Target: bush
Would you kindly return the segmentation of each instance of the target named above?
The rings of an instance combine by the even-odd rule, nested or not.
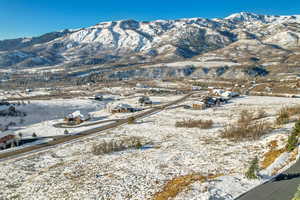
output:
[[[133,117],[129,117],[128,120],[128,124],[134,124],[135,122],[135,118]]]
[[[295,124],[295,125],[292,132],[288,138],[287,144],[286,146],[286,150],[290,152],[294,150],[298,145],[298,141],[300,132],[300,120],[298,120]]]
[[[107,142],[105,141],[99,144],[94,144],[92,148],[92,153],[95,155],[99,155],[120,151],[124,151],[122,150],[133,148],[138,149],[142,147],[143,146],[142,139],[143,138],[135,137],[125,137],[115,140],[111,140]]]
[[[295,114],[300,114],[300,105],[294,105],[296,106],[287,107],[286,109],[289,115],[290,116],[297,115]]]
[[[257,113],[256,117],[254,118],[257,119],[261,119],[267,117],[268,115],[265,110],[259,110]]]
[[[279,111],[279,115],[276,119],[276,124],[280,125],[285,124],[289,122],[289,116],[290,118],[288,111],[289,110],[285,107],[283,108]]]
[[[240,127],[241,126],[245,127],[249,125],[254,119],[255,118],[254,113],[248,110],[242,110],[239,115],[238,123]]]
[[[298,137],[300,134],[300,120],[297,120],[293,129],[293,132],[297,133]]]
[[[211,120],[200,120],[186,119],[188,120],[178,121],[175,123],[175,126],[178,127],[193,128],[197,128],[208,129],[212,127],[213,123],[213,121]]]
[[[256,179],[258,178],[257,174],[259,170],[259,167],[258,162],[259,162],[257,156],[252,160],[252,161],[250,166],[245,175],[248,179]]]
[[[295,133],[294,130],[288,138],[287,144],[286,146],[286,150],[289,152],[293,151],[297,146],[298,144],[298,140],[297,133]]]
[[[288,123],[289,122],[289,118],[294,115],[299,114],[300,114],[300,105],[297,105],[289,107],[284,107],[280,110],[278,114],[280,116],[278,116],[276,121],[279,125]]]
[[[235,140],[236,141],[240,141],[246,139],[252,140],[256,140],[260,138],[262,135],[267,134],[271,129],[271,124],[265,121],[261,121],[253,124],[244,124],[246,123],[234,125],[230,125],[224,128],[225,129],[221,131],[221,137]]]

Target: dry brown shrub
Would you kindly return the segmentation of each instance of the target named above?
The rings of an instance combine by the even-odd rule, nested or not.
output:
[[[212,120],[201,120],[185,119],[186,120],[179,121],[178,120],[175,124],[176,127],[195,128],[199,128],[206,129],[212,128],[213,122]]]
[[[266,169],[269,166],[284,152],[285,152],[285,148],[281,148],[283,149],[270,149],[270,151],[268,151],[268,152],[264,154],[264,158],[262,162],[261,163],[261,167],[262,169]]]
[[[135,117],[132,116],[128,118],[128,124],[134,124],[135,122]]]
[[[289,121],[290,116],[288,111],[287,107],[283,107],[278,113],[278,117],[276,119],[276,124],[280,125],[288,123]]]
[[[175,197],[187,187],[197,181],[204,182],[210,179],[213,179],[222,175],[211,175],[205,176],[197,174],[190,174],[192,175],[188,175],[177,177],[169,181],[164,187],[162,191],[155,194],[153,198],[153,200],[167,200]]]
[[[100,155],[114,152],[121,151],[132,148],[141,148],[143,145],[142,138],[138,137],[124,137],[116,140],[112,140],[108,141],[109,142],[104,141],[99,144],[94,144],[92,147],[92,153],[95,155]]]
[[[256,113],[255,120],[264,118],[268,116],[268,115],[265,110],[260,110]]]
[[[248,110],[242,110],[239,115],[239,118],[237,122],[238,122],[239,126],[244,127],[244,126],[248,126],[253,120],[255,118],[254,114],[255,113]]]
[[[276,123],[279,125],[285,124],[289,122],[290,121],[290,117],[294,116],[295,115],[300,114],[300,105],[294,105],[296,106],[284,107],[279,110],[277,120],[276,118]]]
[[[300,114],[300,105],[294,105],[296,106],[287,107],[287,110],[288,114],[290,117],[294,115]]]
[[[262,122],[257,122],[253,124],[249,124],[245,126],[244,124],[242,125],[239,124],[235,125],[230,125],[224,128],[221,132],[221,137],[230,139],[234,141],[241,141],[246,139],[249,140],[256,140],[260,138],[261,136],[266,134],[272,129],[270,123],[266,121],[260,121]]]
[[[260,138],[263,135],[269,132],[272,128],[271,124],[267,121],[255,121],[258,119],[258,115],[255,115],[255,113],[251,111],[247,110],[242,110],[239,115],[239,117],[236,123],[236,124],[229,125],[222,130],[221,131],[221,137],[230,139],[236,141],[240,141],[245,139],[252,140],[256,140]]]
[[[276,149],[278,147],[278,143],[277,140],[273,140],[268,143],[268,147],[271,149]]]

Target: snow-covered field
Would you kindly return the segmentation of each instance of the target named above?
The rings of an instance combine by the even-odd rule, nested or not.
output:
[[[168,63],[164,63],[163,66],[176,67],[181,67],[191,65],[197,67],[212,67],[229,66],[239,66],[240,64],[232,62],[216,61],[202,61],[204,62],[196,61],[184,61],[180,62],[176,62]],[[148,65],[144,67],[158,67],[163,65],[161,64],[156,64],[154,65]]]
[[[40,90],[36,90],[29,92],[28,92],[21,90],[5,91],[7,90],[0,90],[0,101],[3,98],[17,98],[26,97],[42,95],[49,95],[51,92],[46,89],[38,89]]]
[[[88,113],[103,110],[105,106],[105,103],[96,101],[81,99],[67,99],[57,99],[55,100],[32,100],[29,104],[16,106],[16,110],[24,112],[28,115],[24,117],[0,117],[0,124],[4,125],[11,122],[15,122],[17,126],[12,126],[12,130],[18,133],[22,133],[24,137],[30,136],[35,132],[39,136],[48,136],[63,135],[64,129],[58,129],[53,127],[53,124],[60,122],[62,122],[64,117],[71,113],[75,111],[80,110],[82,114],[87,115]]]
[[[261,158],[268,149],[268,143],[272,140],[282,140],[286,139],[292,124],[263,137],[257,141],[233,142],[219,137],[219,131],[227,124],[235,121],[240,111],[244,109],[259,110],[264,109],[269,115],[268,119],[275,119],[275,113],[285,105],[300,104],[300,99],[272,97],[244,97],[234,99],[228,104],[218,107],[202,110],[185,109],[181,107],[164,110],[138,121],[134,124],[124,125],[109,131],[41,152],[0,163],[0,198],[35,199],[131,199],[139,200],[153,198],[154,194],[162,190],[167,181],[181,175],[198,174],[210,174],[221,175],[215,179],[205,183],[195,182],[177,195],[174,199],[191,199],[208,200],[233,199],[242,193],[261,183],[266,180],[258,180],[252,181],[245,179],[244,174],[251,160],[257,155]],[[118,140],[124,137],[132,137],[134,136],[142,137],[153,148],[141,149],[131,149],[103,155],[95,155],[91,152],[93,144],[99,144],[105,141]],[[121,117],[127,115],[121,114],[111,116],[102,108],[102,104],[97,102],[89,103],[84,100],[68,102],[64,108],[64,102],[55,101],[49,102],[44,102],[43,106],[47,105],[47,111],[41,108],[41,112],[56,112],[58,116],[63,110],[71,104],[73,109],[80,109],[93,114],[98,117],[107,115],[108,119]],[[211,129],[185,128],[178,128],[174,126],[175,122],[187,118],[213,120],[215,125]],[[178,96],[152,98],[155,102],[166,102],[180,97]],[[125,101],[132,105],[138,99],[134,98]],[[60,117],[48,119],[42,118],[44,120],[54,120]],[[94,109],[101,110],[96,112],[91,111]],[[46,129],[51,129],[47,124]],[[40,124],[44,122],[36,122]]]
[[[93,118],[86,123],[86,124],[95,122],[96,121],[117,119],[127,117],[133,113],[119,113],[112,115],[106,108],[106,104],[112,103],[116,105],[122,103],[126,103],[136,108],[143,108],[138,103],[138,95],[131,97],[123,97],[117,100],[112,100],[116,97],[111,95],[105,97],[111,100],[103,101],[98,101],[87,99],[66,99],[44,100],[31,100],[29,104],[16,106],[16,110],[24,112],[28,115],[24,117],[0,117],[0,124],[4,125],[12,122],[16,123],[16,126],[12,126],[9,131],[13,131],[17,133],[22,133],[23,137],[31,137],[34,132],[40,137],[54,136],[63,135],[65,129],[61,128],[55,128],[53,125],[57,123],[62,123],[64,118],[69,114],[79,110],[85,117],[89,114]],[[155,97],[151,98],[155,106],[161,103],[165,103],[180,97],[178,96],[171,97]],[[101,125],[93,125],[95,126],[90,126],[78,128],[66,128],[71,133],[75,133],[97,127]],[[6,106],[0,106],[0,110],[9,108]]]

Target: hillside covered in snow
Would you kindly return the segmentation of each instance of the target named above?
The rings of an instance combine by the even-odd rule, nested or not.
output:
[[[67,30],[45,34],[39,37],[4,40],[0,41],[0,69],[4,70],[18,69],[28,69],[39,67],[74,67],[102,65],[123,66],[132,66],[145,65],[183,61],[197,61],[196,67],[210,67],[211,62],[217,62],[214,67],[247,66],[257,65],[264,66],[278,66],[279,64],[296,65],[300,51],[299,46],[300,28],[300,15],[286,16],[273,16],[242,12],[242,13],[233,14],[223,19],[210,19],[198,18],[171,20],[159,20],[148,22],[140,22],[133,20],[127,20],[107,22],[103,22],[90,27],[74,30]]]

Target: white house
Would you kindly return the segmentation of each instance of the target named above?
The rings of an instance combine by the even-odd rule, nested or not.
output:
[[[76,111],[72,113],[67,115],[64,120],[67,123],[74,123],[79,124],[89,119],[90,117],[91,116],[86,116],[82,115],[80,111]]]
[[[238,92],[226,91],[222,93],[221,96],[226,97],[233,98],[231,97],[236,97],[240,95]]]

